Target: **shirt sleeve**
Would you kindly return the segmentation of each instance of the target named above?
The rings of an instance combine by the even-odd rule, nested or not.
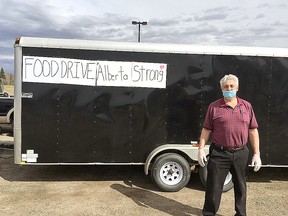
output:
[[[208,108],[207,112],[206,113],[205,119],[203,125],[203,127],[209,130],[212,130],[213,128],[213,123],[212,118],[213,120],[212,111],[212,107],[211,104]]]
[[[251,119],[249,127],[249,129],[254,129],[258,128],[258,124],[252,107],[251,105]]]

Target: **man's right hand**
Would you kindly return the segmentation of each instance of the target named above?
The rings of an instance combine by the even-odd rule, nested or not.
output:
[[[198,162],[202,168],[203,167],[205,166],[205,162],[207,162],[206,154],[204,150],[205,149],[199,149],[198,152]]]

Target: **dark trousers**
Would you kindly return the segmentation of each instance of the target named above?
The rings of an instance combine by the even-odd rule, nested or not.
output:
[[[216,146],[212,144],[210,147],[210,155],[207,167],[208,171],[206,191],[205,198],[205,203],[203,209],[203,215],[215,215],[219,208],[224,182],[229,171],[232,175],[232,179],[234,186],[235,207],[236,215],[246,215],[246,174],[248,167],[248,162],[249,150],[247,146],[240,150],[233,153],[223,150]]]

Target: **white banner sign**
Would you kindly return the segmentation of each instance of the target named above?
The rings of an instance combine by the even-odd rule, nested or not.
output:
[[[81,60],[77,59],[29,56],[23,56],[23,82],[46,83],[70,84],[92,86],[111,86],[134,87],[165,88],[166,88],[166,84],[167,64],[159,63],[128,62],[114,61]]]

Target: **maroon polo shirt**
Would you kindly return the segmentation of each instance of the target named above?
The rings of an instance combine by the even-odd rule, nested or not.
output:
[[[236,148],[245,145],[248,141],[248,130],[258,128],[258,123],[257,123],[253,109],[250,103],[242,99],[237,98],[238,102],[234,109],[226,104],[223,98],[210,104],[207,111],[203,127],[211,131],[210,137],[213,143],[215,143],[224,147],[232,148]]]

